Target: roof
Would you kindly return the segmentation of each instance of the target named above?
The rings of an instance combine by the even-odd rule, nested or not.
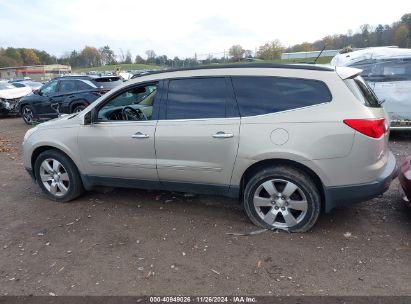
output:
[[[314,70],[315,71],[335,71],[334,67],[321,65],[311,64],[295,64],[273,63],[252,63],[250,64],[237,64],[215,65],[199,66],[186,68],[170,69],[161,70],[157,71],[153,71],[142,74],[135,74],[132,78],[142,77],[144,76],[156,74],[184,71],[199,70],[227,69],[232,69],[255,68],[264,68],[287,69]]]
[[[363,62],[371,60],[383,60],[392,59],[407,58],[411,58],[411,49],[398,48],[384,47],[371,47],[373,48],[368,48],[343,54],[339,54],[334,57],[331,62],[331,65],[338,66],[348,66],[356,63]]]

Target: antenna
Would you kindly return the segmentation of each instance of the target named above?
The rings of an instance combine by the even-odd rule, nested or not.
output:
[[[322,54],[326,47],[325,43],[324,46],[322,50],[321,50],[319,54],[314,61],[314,63],[316,63],[318,59],[321,55]]]

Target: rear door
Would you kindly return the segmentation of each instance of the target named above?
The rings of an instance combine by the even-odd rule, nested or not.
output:
[[[168,182],[176,182],[183,187],[188,184],[216,185],[225,190],[229,187],[233,168],[237,153],[239,141],[239,132],[240,120],[235,102],[227,79],[223,77],[200,78],[172,79],[166,83],[168,90],[156,130],[155,146],[157,158],[157,167],[159,178],[166,186]],[[174,189],[179,185],[173,184]]]

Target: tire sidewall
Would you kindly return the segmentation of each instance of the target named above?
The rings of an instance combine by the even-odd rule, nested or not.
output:
[[[36,180],[43,192],[52,200],[60,202],[66,202],[72,199],[77,196],[76,189],[76,184],[82,181],[76,180],[80,177],[74,164],[68,157],[61,153],[55,150],[49,150],[40,154],[36,160],[34,165]],[[45,187],[40,177],[40,167],[42,162],[47,159],[54,159],[58,161],[62,164],[66,171],[69,177],[70,184],[68,192],[64,195],[59,197],[55,196],[48,191]]]
[[[269,225],[263,221],[257,212],[254,206],[253,198],[258,187],[263,183],[269,180],[276,179],[282,179],[293,183],[301,189],[306,197],[308,206],[306,215],[301,222],[294,226],[286,229],[292,232],[300,232],[309,230],[317,219],[320,211],[320,197],[318,191],[313,183],[308,181],[306,176],[301,173],[302,172],[292,170],[293,173],[287,175],[287,172],[277,173],[275,168],[264,170],[251,178],[246,187],[244,198],[244,207],[247,213],[254,224],[269,229],[277,229],[274,227]]]

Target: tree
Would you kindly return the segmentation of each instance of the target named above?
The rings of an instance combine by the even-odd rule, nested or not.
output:
[[[239,61],[243,58],[245,51],[240,45],[233,45],[229,50],[229,54],[231,58],[235,61]]]
[[[368,47],[369,45],[370,26],[369,24],[368,24],[364,24],[360,26],[361,33],[363,44],[364,42],[364,46]]]
[[[277,39],[269,43],[267,43],[262,46],[260,46],[257,52],[257,57],[264,60],[271,60],[281,58],[281,55],[284,50],[284,48],[281,44],[281,42]]]
[[[400,47],[407,47],[407,41],[409,36],[409,32],[406,24],[403,23],[399,25],[395,32],[395,44],[399,46]]]
[[[376,28],[375,30],[377,45],[380,46],[384,43],[382,41],[383,37],[382,39],[383,36],[384,28],[382,24],[379,24]]]
[[[96,48],[88,46],[85,46],[81,53],[80,52],[81,59],[80,61],[82,66],[86,67],[90,67],[101,66],[101,56],[99,52]]]
[[[410,47],[411,45],[411,13],[410,13],[403,15],[401,18],[401,22],[407,26],[408,32],[407,43],[407,47]]]
[[[22,54],[23,64],[30,65],[36,65],[40,64],[40,62],[39,58],[33,50],[34,49],[23,49]]]
[[[22,57],[20,52],[19,49],[14,48],[10,47],[9,47],[4,51],[4,55],[14,60],[17,64],[17,65],[21,65],[23,63],[22,61]]]
[[[100,48],[99,51],[101,59],[101,63],[104,65],[112,65],[116,64],[116,57],[114,51],[107,45]]]
[[[126,64],[131,64],[132,62],[132,56],[130,51],[128,49],[126,55],[124,62]]]
[[[147,62],[149,64],[153,64],[156,57],[156,53],[152,50],[147,50],[145,53],[147,57],[146,63]]]
[[[294,52],[308,52],[313,51],[315,50],[312,45],[311,43],[307,42],[303,42],[303,43],[295,45],[293,47]]]
[[[135,63],[138,64],[144,64],[145,62],[145,60],[139,55],[137,55],[135,59]]]

